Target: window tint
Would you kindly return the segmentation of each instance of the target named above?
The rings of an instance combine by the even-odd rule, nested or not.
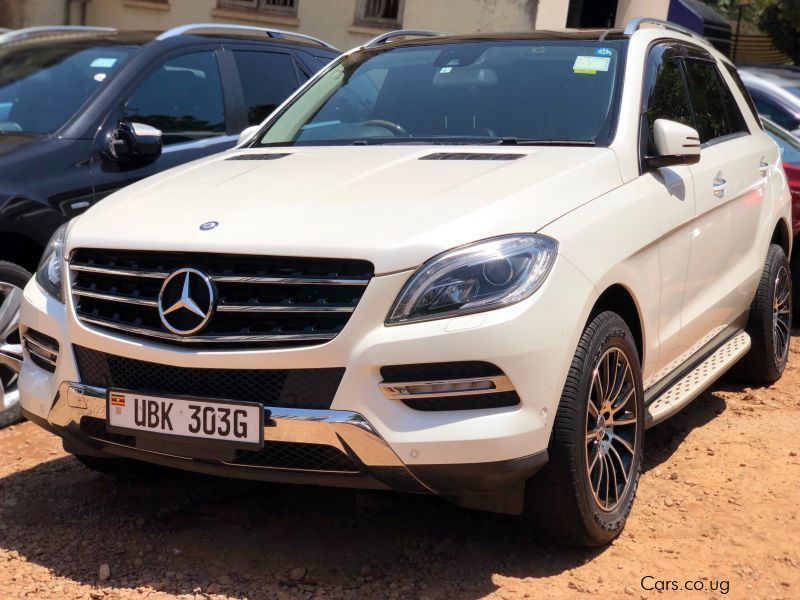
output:
[[[90,41],[80,41],[70,42],[62,40],[57,43],[29,45],[10,44],[0,51],[0,136],[4,133],[52,133],[65,124],[89,98],[110,81],[125,62],[133,47],[110,45],[99,45]]]
[[[298,87],[297,73],[290,55],[281,53],[250,51],[237,51],[233,53],[242,84],[245,102],[247,107],[249,125],[260,124],[266,117]]]
[[[758,112],[752,98],[749,93],[739,75],[735,67],[729,64],[725,63],[725,67],[745,100],[750,110],[758,123],[761,124],[760,118],[758,116]]]
[[[647,134],[645,153],[649,155],[655,154],[654,133],[654,124],[657,119],[666,119],[674,121],[693,127],[694,123],[682,74],[679,60],[670,49],[663,47],[657,47],[651,53],[645,92],[645,113],[643,119],[642,128]]]
[[[164,63],[141,84],[128,101],[125,108],[126,119],[153,126],[161,130],[166,145],[225,135],[225,119],[223,98],[217,62],[213,52],[208,51],[179,56]]]
[[[729,90],[722,80],[714,62],[702,60],[686,59],[685,64],[687,77],[696,125],[702,144],[718,138],[747,130],[740,112]]]
[[[791,131],[800,128],[800,119],[776,105],[767,99],[756,94],[754,94],[753,99],[759,114],[761,114],[773,121],[782,127]]]
[[[411,139],[471,143],[475,141],[495,142],[503,138],[515,138],[518,143],[606,144],[615,121],[622,45],[616,41],[597,42],[536,40],[496,40],[413,46],[386,45],[379,49],[347,55],[289,106],[260,140],[262,144],[301,144],[404,143]]]

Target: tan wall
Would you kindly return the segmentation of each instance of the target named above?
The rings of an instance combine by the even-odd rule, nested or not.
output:
[[[539,0],[537,15],[535,21],[535,28],[541,30],[561,30],[565,29],[569,4],[568,0]]]
[[[353,26],[357,0],[299,0],[297,17],[270,16],[264,13],[218,9],[216,0],[170,0],[167,7],[143,0],[94,0],[88,4],[87,24],[128,29],[162,30],[173,26],[195,22],[228,22],[269,26],[295,31],[319,37],[344,50],[364,42],[382,31],[373,29]],[[531,29],[535,20],[537,0],[406,0],[403,24],[406,28],[434,29],[457,33],[477,31],[518,31]]]
[[[615,26],[620,27],[624,27],[627,22],[634,18],[647,16],[666,20],[670,4],[669,0],[619,0]]]
[[[61,25],[65,23],[65,0],[0,0],[0,27],[18,28],[41,25]]]

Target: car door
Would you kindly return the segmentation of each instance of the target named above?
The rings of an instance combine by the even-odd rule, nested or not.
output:
[[[695,193],[696,214],[692,230],[690,259],[682,313],[682,346],[700,347],[745,313],[752,299],[752,294],[742,294],[742,288],[754,273],[742,271],[744,257],[752,248],[766,191],[766,180],[759,172],[759,161],[765,147],[754,143],[744,119],[713,58],[704,51],[695,50],[682,60],[696,128],[701,140],[701,161],[691,167]]]
[[[242,45],[226,46],[226,57],[232,57],[233,72],[238,76],[238,84],[241,91],[241,104],[246,112],[244,116],[245,127],[259,124],[309,77],[301,69],[291,51],[243,44]]]
[[[646,388],[660,379],[671,371],[684,350],[681,346],[681,312],[690,254],[692,224],[695,214],[694,188],[690,167],[676,166],[649,170],[642,160],[643,173],[637,184],[643,188],[642,193],[652,204],[653,215],[659,222],[662,234],[659,244],[660,265],[659,351],[652,377],[644,383]],[[641,158],[656,154],[653,127],[656,119],[666,119],[694,126],[680,61],[681,49],[674,42],[654,45],[649,52],[645,75],[640,126]]]
[[[97,151],[92,170],[96,199],[100,199],[131,183],[164,170],[229,148],[235,145],[240,127],[233,123],[232,115],[235,110],[235,103],[229,101],[223,86],[223,74],[220,69],[221,47],[205,47],[170,56],[150,71],[125,95],[117,112],[109,116],[96,140]],[[130,160],[115,160],[109,157],[105,147],[112,132],[121,123],[140,123],[157,128],[162,132],[163,150],[159,158],[152,161]]]

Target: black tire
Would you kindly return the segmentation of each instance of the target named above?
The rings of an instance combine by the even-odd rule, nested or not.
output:
[[[75,454],[74,457],[88,469],[111,477],[115,479],[138,481],[159,478],[169,472],[169,468],[150,463],[115,457],[99,457]]]
[[[17,401],[16,382],[17,377],[16,373],[4,366],[0,366],[0,428],[22,420],[21,409]],[[23,289],[32,276],[28,271],[16,264],[0,260],[0,306],[5,297],[2,292],[3,284],[9,284],[19,289]],[[5,324],[0,323],[0,345],[20,343],[18,331],[16,329],[5,338]],[[12,400],[6,396],[6,391],[14,395]],[[6,406],[7,402],[12,402],[11,406]]]
[[[782,248],[774,244],[769,247],[765,264],[748,319],[746,330],[751,339],[751,348],[748,353],[737,366],[736,371],[737,376],[749,382],[757,384],[770,384],[780,379],[787,363],[791,333],[792,311],[792,279],[788,260]]]
[[[524,515],[542,535],[554,542],[585,546],[606,545],[620,534],[631,509],[641,471],[644,435],[644,408],[640,359],[629,328],[621,317],[611,312],[603,312],[592,319],[584,331],[573,359],[562,394],[550,439],[548,464],[527,483]],[[629,397],[618,406],[625,409],[622,416],[613,417],[611,411],[608,418],[630,421],[628,425],[610,428],[628,441],[631,449],[628,474],[622,490],[615,483],[616,502],[603,505],[602,498],[595,495],[593,475],[603,466],[596,464],[596,458],[613,463],[611,469],[618,463],[624,470],[623,460],[616,464],[610,445],[619,456],[626,452],[613,439],[604,446],[600,437],[590,442],[590,434],[606,431],[605,421],[600,425],[603,408],[592,425],[589,404],[598,405],[595,381],[595,368],[607,356],[613,356],[618,369],[624,356],[630,367],[630,373],[625,372],[617,398]],[[602,469],[597,479],[598,496],[602,492]],[[611,499],[608,484],[605,490],[606,500]],[[590,456],[595,458],[594,468],[589,467]]]

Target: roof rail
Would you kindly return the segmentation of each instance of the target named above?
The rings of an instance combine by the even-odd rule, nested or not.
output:
[[[339,51],[336,47],[329,43],[317,38],[304,34],[277,29],[259,27],[255,26],[231,24],[219,23],[197,23],[179,26],[168,30],[159,35],[155,40],[163,40],[187,34],[192,31],[210,29],[241,31],[264,33],[269,37],[275,38],[292,37],[310,41],[332,50]]]
[[[647,24],[654,25],[659,27],[677,32],[693,37],[703,39],[701,35],[689,29],[677,24],[664,20],[648,17],[641,17],[630,20],[626,25],[623,34],[630,37],[643,25]]]
[[[386,43],[390,40],[399,37],[407,37],[411,36],[420,37],[436,37],[446,35],[448,34],[441,32],[425,30],[396,30],[382,34],[368,41],[362,48],[371,48]]]
[[[39,26],[8,31],[7,33],[0,33],[0,44],[25,39],[39,35],[45,35],[51,33],[85,33],[108,32],[116,32],[115,28],[82,26]]]

